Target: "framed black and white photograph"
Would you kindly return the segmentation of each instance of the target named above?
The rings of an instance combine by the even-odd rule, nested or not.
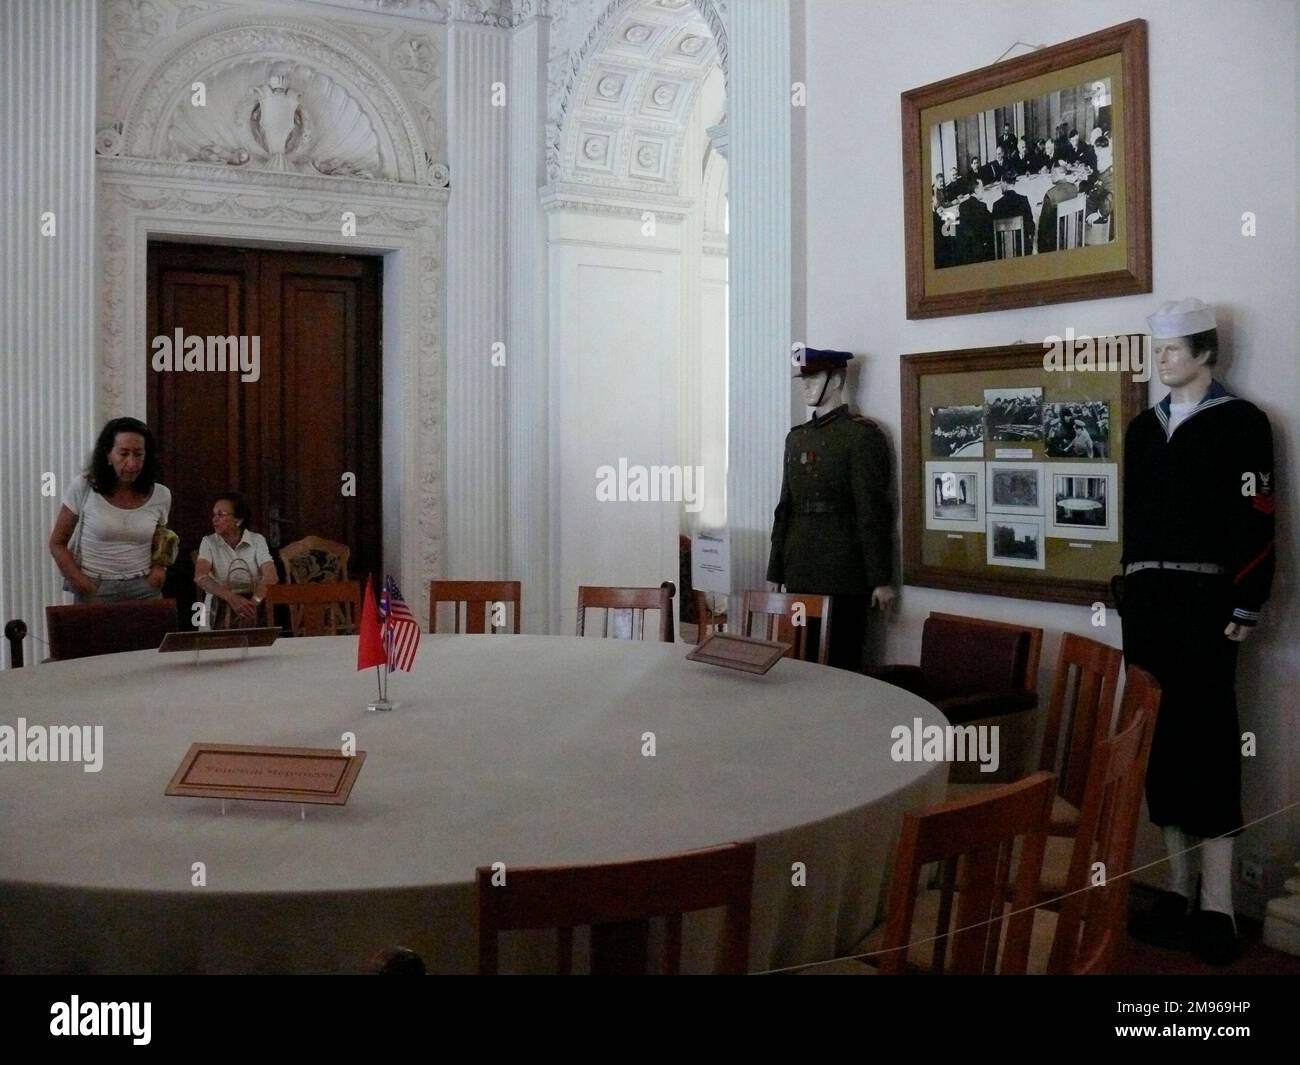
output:
[[[1017,513],[1035,515],[1042,515],[1044,510],[1043,474],[1044,468],[1043,463],[1020,463],[1001,462],[986,464],[987,503],[986,510],[990,513]]]
[[[1118,516],[1116,502],[1117,464],[1060,463],[1049,466],[1051,481],[1051,500],[1048,516],[1048,535],[1075,540],[1118,541]]]
[[[967,405],[932,408],[930,412],[930,455],[936,458],[982,458],[984,453],[984,408],[980,403]]]
[[[1109,458],[1110,453],[1110,404],[1099,399],[1079,402],[1045,403],[1043,409],[1043,436],[1045,453],[1048,458],[1099,459]]]
[[[985,409],[989,439],[995,441],[1029,441],[1041,439],[1043,430],[1042,387],[1024,387],[984,389]]]
[[[989,514],[987,520],[986,561],[990,565],[1045,569],[1044,530],[1042,519],[1028,516],[1018,516],[999,514]]]
[[[926,463],[926,479],[928,498],[926,509],[926,528],[934,530],[982,532],[985,510],[982,463],[950,463],[932,461]]]
[[[1133,21],[903,92],[904,216],[909,319],[1108,297],[1152,290],[1147,45],[1146,22]]]

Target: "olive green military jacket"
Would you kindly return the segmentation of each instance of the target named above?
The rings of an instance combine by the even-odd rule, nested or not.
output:
[[[869,594],[874,588],[893,583],[892,533],[894,522],[890,493],[891,463],[886,436],[874,422],[851,414],[847,405],[843,405],[792,429],[786,437],[781,497],[775,512],[767,579],[794,591],[821,594]]]

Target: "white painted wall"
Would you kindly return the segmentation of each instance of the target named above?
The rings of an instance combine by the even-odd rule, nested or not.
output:
[[[643,235],[641,219],[556,209],[550,216],[551,279],[553,460],[551,469],[553,566],[552,633],[573,633],[578,585],[657,586],[666,579],[677,583],[681,503],[597,502],[597,468],[606,465],[617,467],[620,458],[645,467],[678,463],[678,380],[680,272],[680,227],[659,219],[654,236]]]
[[[1292,493],[1299,467],[1297,421],[1297,6],[1290,0],[1095,0],[1087,4],[1050,0],[954,3],[950,0],[813,0],[807,4],[807,343],[866,354],[855,402],[900,444],[898,357],[905,353],[1036,340],[1071,326],[1079,333],[1145,331],[1145,315],[1164,300],[1193,294],[1216,304],[1228,352],[1221,373],[1228,386],[1263,407],[1273,420],[1281,496],[1278,510],[1280,567],[1264,625],[1244,648],[1238,673],[1242,728],[1257,732],[1260,753],[1244,767],[1244,806],[1250,820],[1297,800],[1296,680],[1300,670],[1297,570],[1300,544]],[[1154,280],[1153,294],[912,322],[905,317],[900,92],[989,64],[1017,41],[1051,45],[1138,17],[1149,21]],[[1062,631],[1082,632],[1119,646],[1119,622],[1095,631],[1082,608],[907,587],[884,635],[884,656],[891,661],[916,661],[924,617],[936,608],[1043,626],[1045,668],[1039,686],[1046,691]],[[1281,879],[1300,852],[1300,818],[1294,811],[1247,832],[1236,853],[1256,853],[1269,864],[1267,897],[1281,893]],[[1262,897],[1237,884],[1238,910],[1259,911]],[[1243,238],[1240,217],[1248,209],[1258,216],[1258,237]],[[1148,824],[1138,857],[1158,855],[1158,838]]]

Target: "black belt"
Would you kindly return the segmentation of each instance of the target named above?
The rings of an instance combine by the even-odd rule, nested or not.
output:
[[[839,503],[825,502],[797,503],[794,508],[795,513],[800,515],[821,514],[841,514],[846,512],[845,508]]]

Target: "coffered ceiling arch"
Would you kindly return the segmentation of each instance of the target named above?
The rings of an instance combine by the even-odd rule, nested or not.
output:
[[[705,81],[719,66],[726,74],[726,45],[719,7],[713,0],[612,0],[594,22],[561,93],[557,117],[549,130],[548,171],[551,180],[674,196],[691,195],[698,178],[684,186],[681,172],[682,144],[687,124]]]

